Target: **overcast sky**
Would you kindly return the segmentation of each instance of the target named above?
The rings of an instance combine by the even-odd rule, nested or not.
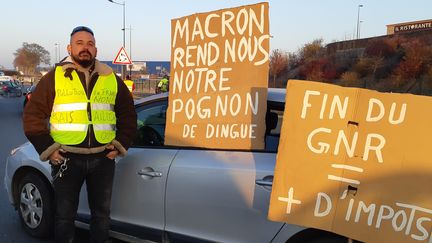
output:
[[[323,38],[326,43],[343,40],[351,39],[355,36],[359,4],[364,5],[360,10],[360,32],[362,38],[386,34],[386,24],[432,19],[432,0],[426,0],[306,0],[269,0],[270,32],[273,37],[270,42],[270,49],[281,49],[285,51],[294,52],[304,44],[318,38]],[[90,27],[94,30],[97,42],[99,60],[113,60],[123,42],[122,22],[123,18],[122,6],[114,4],[106,0],[1,0],[0,65],[9,68],[13,68],[14,52],[21,47],[23,42],[36,43],[42,46],[51,53],[51,60],[56,62],[55,52],[58,47],[61,58],[65,56],[71,30],[77,25],[85,25]],[[132,34],[132,49],[130,55],[134,61],[156,60],[170,60],[170,20],[195,13],[204,12],[256,3],[261,1],[209,0],[159,0],[155,1],[137,0],[126,0],[126,27],[132,26],[132,32],[126,30],[126,51],[130,52],[130,34]]]

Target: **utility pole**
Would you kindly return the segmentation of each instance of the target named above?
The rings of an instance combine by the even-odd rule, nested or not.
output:
[[[357,24],[357,32],[356,39],[359,39],[359,32],[360,16],[360,8],[361,8],[364,6],[360,4],[359,6],[358,4],[358,9]]]
[[[110,2],[115,4],[120,5],[123,7],[123,29],[122,27],[123,35],[123,48],[125,48],[125,29],[126,31],[125,24],[125,1],[122,2],[124,3],[119,3],[112,0],[107,0]],[[125,76],[125,65],[122,65],[122,77],[124,80]]]

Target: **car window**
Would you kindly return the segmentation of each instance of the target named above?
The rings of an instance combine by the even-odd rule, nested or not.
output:
[[[266,120],[265,143],[265,151],[273,152],[277,152],[282,124],[283,114],[284,107],[282,103],[269,102],[268,104],[266,116]]]
[[[167,100],[163,100],[137,107],[137,133],[132,146],[138,147],[143,146],[164,146],[164,138],[166,118],[166,113],[168,104]],[[276,152],[278,148],[283,115],[284,105],[281,103],[269,102],[267,107],[266,120],[265,143],[265,151],[270,152]]]
[[[137,134],[132,145],[137,146],[163,146],[164,144],[165,121],[166,117],[167,105],[167,101],[166,100],[151,103],[137,108]]]
[[[4,85],[8,87],[14,87],[14,86],[11,81],[4,81],[3,80],[2,85]]]

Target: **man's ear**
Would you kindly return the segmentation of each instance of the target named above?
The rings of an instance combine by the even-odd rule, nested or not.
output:
[[[71,54],[71,45],[69,44],[68,43],[67,50],[69,54],[70,56]]]

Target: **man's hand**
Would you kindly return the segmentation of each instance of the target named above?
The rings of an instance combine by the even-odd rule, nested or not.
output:
[[[58,149],[54,151],[49,157],[49,159],[53,165],[59,165],[63,163],[66,158],[61,155],[60,152],[65,152],[65,151],[61,149]]]
[[[113,160],[117,157],[119,153],[117,149],[116,149],[114,145],[110,144],[105,147],[108,149],[113,151],[111,151],[105,156],[108,158],[112,160]]]

